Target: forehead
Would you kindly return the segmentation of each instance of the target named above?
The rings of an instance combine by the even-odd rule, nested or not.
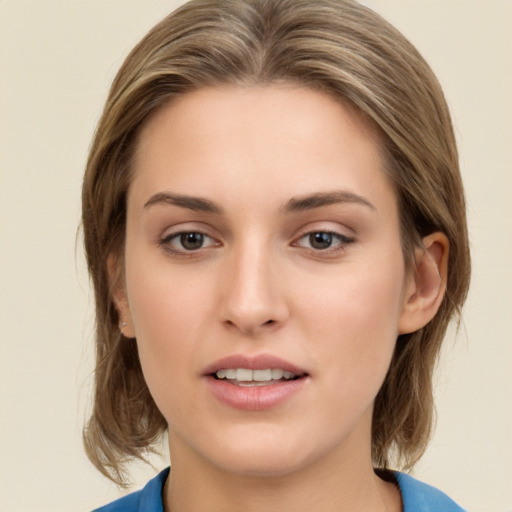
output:
[[[250,135],[255,142],[263,138],[270,129],[287,136],[293,133],[309,137],[313,140],[317,136],[340,136],[334,129],[346,125],[377,146],[381,145],[381,138],[376,127],[348,101],[309,87],[291,82],[282,82],[275,84],[266,84],[251,86],[240,86],[228,85],[202,88],[175,96],[153,113],[143,127],[140,134],[137,154],[141,155],[147,147],[147,142],[155,137],[155,133],[164,129],[170,137],[199,137],[206,134],[209,139],[212,132],[219,132],[219,128],[233,129],[232,135],[238,134],[242,136],[251,131]],[[277,121],[269,127],[269,120]]]
[[[261,192],[264,197],[269,188],[289,196],[306,194],[313,188],[319,190],[332,188],[336,182],[344,188],[352,189],[363,188],[372,195],[378,195],[386,179],[380,141],[375,129],[351,108],[323,93],[311,89],[290,84],[246,87],[228,86],[202,89],[176,97],[156,112],[141,131],[134,161],[134,173],[130,195],[153,194],[171,186],[176,193],[188,193],[193,185],[205,195],[216,184],[223,182],[223,196],[228,198]]]

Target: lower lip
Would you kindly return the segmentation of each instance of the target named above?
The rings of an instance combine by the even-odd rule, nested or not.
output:
[[[307,379],[307,377],[287,381],[285,380],[267,385],[259,386],[243,386],[232,384],[225,380],[219,380],[209,375],[206,380],[210,389],[215,397],[221,402],[236,409],[258,411],[270,409],[279,405],[290,399],[302,389]]]

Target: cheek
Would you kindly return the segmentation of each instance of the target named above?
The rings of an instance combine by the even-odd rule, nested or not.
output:
[[[162,251],[156,251],[153,246],[149,246],[134,236],[133,240],[127,239],[126,276],[128,299],[136,333],[138,339],[157,344],[161,342],[172,343],[176,338],[186,342],[186,334],[190,334],[199,328],[201,320],[205,318],[205,313],[210,306],[208,302],[214,274],[203,271],[198,272],[196,266],[187,264],[178,265],[170,261]]]
[[[331,365],[336,370],[331,374],[333,380],[341,378],[350,380],[356,388],[362,381],[375,380],[380,383],[386,374],[398,335],[398,325],[403,299],[403,284],[404,274],[402,265],[390,263],[386,272],[381,272],[379,267],[370,265],[356,272],[347,269],[323,283],[317,281],[314,287],[309,287],[302,292],[307,299],[303,303],[304,328],[309,329],[308,337],[319,341],[315,349],[320,364],[332,361]]]
[[[130,309],[137,337],[153,341],[164,340],[170,341],[176,338],[183,338],[184,333],[192,334],[199,326],[198,319],[200,319],[202,311],[206,309],[207,305],[204,300],[200,300],[200,292],[191,281],[187,286],[181,286],[179,280],[168,279],[160,273],[156,279],[146,278],[135,286],[130,287],[129,292]]]
[[[166,418],[169,414],[176,414],[181,402],[174,396],[188,381],[185,377],[189,376],[195,360],[194,355],[197,351],[197,340],[201,338],[209,307],[206,290],[208,284],[204,282],[199,288],[192,278],[188,279],[185,272],[171,273],[165,265],[142,265],[137,263],[145,259],[134,257],[131,263],[128,259],[126,271],[131,318],[134,326],[141,363],[144,375],[155,401]],[[172,413],[168,412],[169,403],[173,408]]]

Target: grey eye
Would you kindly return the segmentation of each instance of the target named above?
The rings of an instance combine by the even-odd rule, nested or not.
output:
[[[354,242],[354,238],[348,237],[344,234],[333,231],[325,230],[327,231],[313,231],[306,233],[297,240],[294,245],[318,252],[325,251],[326,254],[331,252],[344,250],[348,245]]]
[[[334,236],[332,233],[324,232],[314,232],[309,234],[309,242],[310,246],[314,249],[320,250],[329,248],[332,245]]]
[[[205,235],[201,233],[197,232],[188,232],[186,233],[181,233],[179,236],[179,240],[182,247],[187,250],[195,250],[199,249],[203,246],[204,242]]]
[[[176,233],[170,234],[164,237],[161,241],[161,245],[169,251],[176,253],[189,253],[217,245],[216,241],[209,236],[201,232],[193,231],[183,231]]]

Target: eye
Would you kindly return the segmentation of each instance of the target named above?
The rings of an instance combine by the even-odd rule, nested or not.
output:
[[[307,233],[298,239],[295,245],[312,249],[316,251],[325,251],[329,250],[342,249],[347,245],[353,242],[354,239],[333,231],[316,231]]]
[[[166,236],[161,240],[160,244],[164,246],[168,250],[177,253],[191,252],[206,248],[218,244],[215,240],[202,232],[194,231],[188,231],[186,232],[180,232],[171,234]]]

